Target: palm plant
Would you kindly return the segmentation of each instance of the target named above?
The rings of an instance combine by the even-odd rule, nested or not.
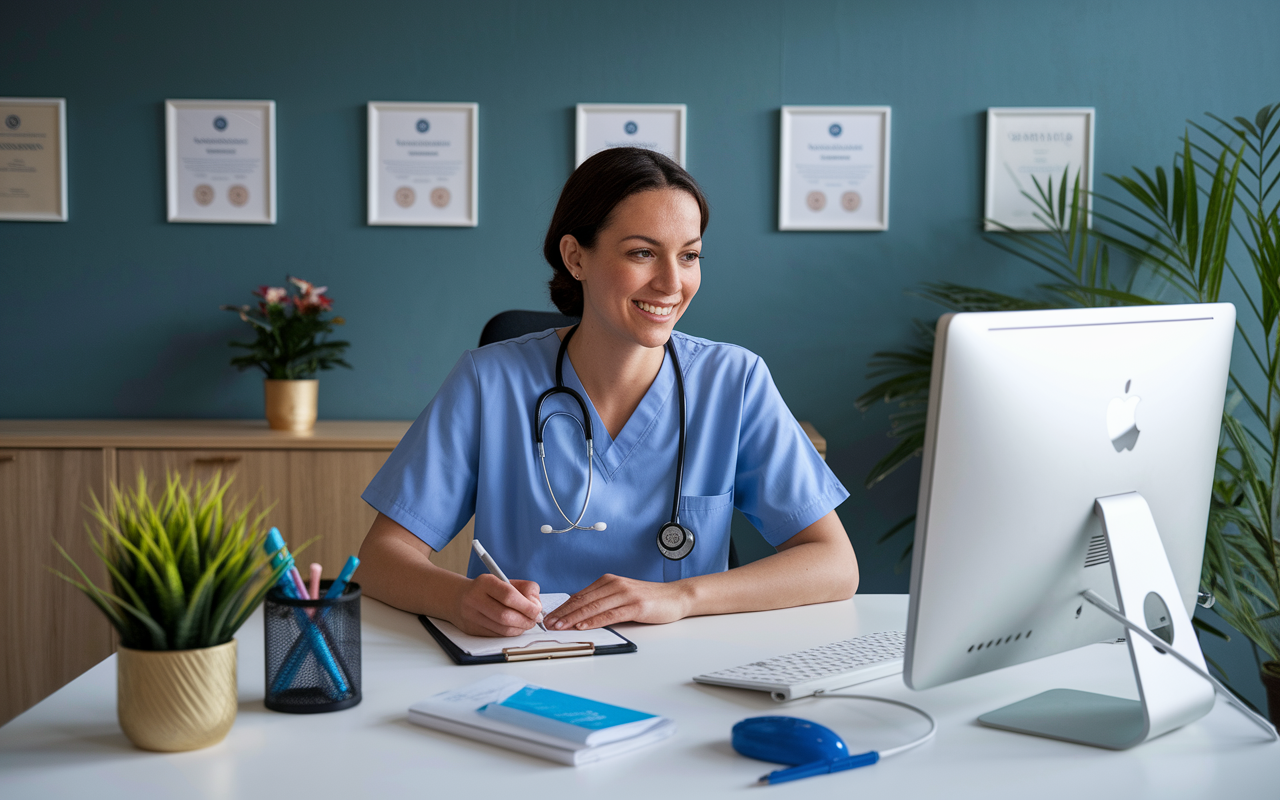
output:
[[[976,311],[1170,302],[1217,302],[1228,277],[1245,299],[1249,312],[1240,315],[1239,334],[1249,356],[1246,368],[1232,371],[1207,535],[1201,587],[1217,596],[1216,612],[1270,659],[1259,667],[1280,677],[1280,379],[1280,201],[1276,197],[1280,174],[1280,104],[1265,106],[1250,120],[1239,116],[1230,122],[1209,114],[1227,133],[1220,134],[1192,122],[1201,140],[1186,132],[1171,168],[1106,176],[1116,195],[1094,194],[1103,209],[1093,213],[1108,229],[1092,229],[1077,180],[1069,193],[1065,172],[1055,193],[1052,180],[1027,193],[1048,233],[1004,231],[987,239],[1051,276],[1025,298],[947,283],[925,284],[917,293],[952,311]],[[890,433],[897,445],[868,473],[868,488],[913,459],[922,450],[934,327],[919,323],[920,341],[905,349],[874,353],[868,377],[879,381],[854,402],[862,411],[881,401],[894,405]],[[1227,255],[1232,240],[1242,243],[1253,270],[1236,269]],[[911,525],[911,516],[886,533],[882,541]],[[1125,257],[1122,270],[1111,269],[1112,251]],[[1198,618],[1199,629],[1226,637]]]
[[[145,475],[140,471],[135,489],[122,491],[113,485],[110,510],[94,497],[91,511],[99,532],[89,531],[91,546],[108,571],[110,588],[97,586],[55,540],[55,544],[76,575],[57,574],[85,593],[118,631],[122,646],[138,650],[183,650],[210,647],[228,642],[284,571],[284,565],[272,570],[262,546],[266,536],[261,526],[267,511],[250,518],[250,505],[238,510],[224,506],[224,496],[232,481],[223,482],[219,473],[206,482],[182,481],[177,474],[167,473],[165,488],[157,503],[151,500]]]

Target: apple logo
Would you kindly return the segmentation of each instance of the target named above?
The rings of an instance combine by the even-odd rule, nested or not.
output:
[[[1140,433],[1136,420],[1136,409],[1140,401],[1139,395],[1128,395],[1132,381],[1126,381],[1125,389],[1126,397],[1114,397],[1108,405],[1106,417],[1108,435],[1117,453],[1123,450],[1132,450],[1136,444]]]

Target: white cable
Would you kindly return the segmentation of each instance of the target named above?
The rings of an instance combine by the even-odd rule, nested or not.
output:
[[[819,698],[867,700],[895,705],[911,710],[922,716],[929,722],[930,728],[922,737],[903,745],[885,750],[877,751],[881,760],[890,756],[896,755],[914,748],[927,742],[935,736],[937,729],[937,723],[931,715],[919,707],[897,700],[882,697],[865,695],[830,694],[820,691],[813,696]]]
[[[1173,655],[1176,659],[1200,676],[1210,682],[1218,693],[1267,733],[1273,741],[1280,738],[1274,726],[1268,721],[1249,708],[1215,678],[1169,644],[1130,620],[1117,609],[1112,606],[1103,598],[1090,589],[1082,593],[1085,599],[1093,605],[1162,652]]]

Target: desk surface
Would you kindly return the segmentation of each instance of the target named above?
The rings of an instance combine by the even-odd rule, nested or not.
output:
[[[729,797],[752,791],[775,797],[1026,798],[1271,798],[1280,782],[1280,745],[1265,744],[1261,732],[1223,702],[1197,723],[1128,752],[1119,753],[982,728],[974,720],[979,713],[1060,685],[1136,698],[1125,646],[1098,645],[923,692],[910,692],[896,676],[851,689],[918,703],[937,717],[941,728],[934,742],[869,768],[772,787],[752,786],[772,766],[738,756],[728,744],[730,727],[741,718],[765,714],[789,714],[814,719],[839,731],[855,752],[899,744],[923,732],[924,722],[908,711],[855,701],[809,699],[778,705],[760,693],[694,684],[689,676],[865,633],[905,626],[906,596],[866,595],[845,602],[759,613],[689,619],[667,626],[619,626],[639,647],[637,654],[493,666],[454,667],[413,617],[368,599],[363,601],[363,704],[344,712],[297,717],[264,709],[261,616],[257,614],[239,634],[240,712],[228,739],[210,749],[180,754],[149,754],[132,748],[115,721],[114,656],[0,729],[0,796],[124,798],[369,797],[508,797],[597,796],[614,798]],[[406,708],[417,700],[496,672],[514,674],[540,684],[669,716],[680,725],[676,736],[652,748],[576,769],[415,726],[406,721]]]

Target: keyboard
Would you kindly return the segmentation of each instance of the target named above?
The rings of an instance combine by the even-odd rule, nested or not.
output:
[[[905,643],[905,631],[885,631],[865,635],[712,673],[694,676],[693,680],[700,683],[750,689],[769,692],[775,701],[783,701],[850,686],[902,672]]]

